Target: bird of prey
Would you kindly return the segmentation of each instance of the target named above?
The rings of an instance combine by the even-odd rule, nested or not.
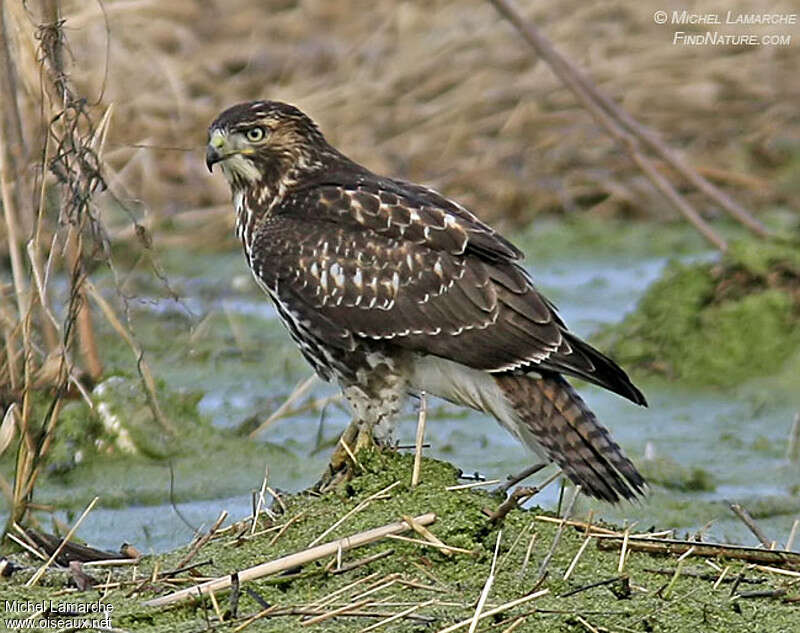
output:
[[[377,175],[331,147],[315,123],[295,106],[275,101],[255,101],[236,105],[220,113],[209,128],[206,162],[210,171],[218,163],[230,186],[236,215],[235,229],[256,282],[272,299],[279,315],[305,358],[321,378],[338,383],[353,412],[353,421],[341,439],[359,446],[390,437],[392,426],[407,397],[424,391],[489,414],[537,455],[555,463],[589,495],[612,502],[635,497],[646,489],[643,478],[563,375],[573,376],[597,384],[642,406],[646,399],[617,364],[569,331],[552,304],[539,292],[521,263],[523,255],[516,247],[464,207],[427,187]],[[344,462],[332,460],[332,469]]]

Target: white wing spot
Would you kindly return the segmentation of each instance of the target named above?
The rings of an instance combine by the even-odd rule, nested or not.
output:
[[[330,267],[330,274],[333,279],[335,284],[339,287],[343,287],[345,280],[345,276],[343,272],[342,267],[337,263],[333,263]]]

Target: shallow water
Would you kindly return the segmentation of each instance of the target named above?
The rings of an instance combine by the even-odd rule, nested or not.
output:
[[[639,527],[673,527],[692,532],[705,526],[708,536],[752,544],[755,539],[732,515],[723,500],[738,501],[749,507],[771,506],[758,521],[769,537],[783,543],[799,510],[800,471],[784,459],[786,440],[794,413],[800,408],[800,395],[767,380],[728,391],[676,386],[659,379],[637,380],[651,403],[646,410],[605,391],[581,384],[580,392],[635,462],[647,453],[685,471],[701,468],[713,479],[715,490],[695,492],[668,490],[656,485],[647,500],[614,508],[581,500],[577,513],[584,513],[591,506],[599,516],[619,521],[640,521]],[[181,268],[194,271],[182,278],[179,270],[167,270],[172,286],[182,288],[184,303],[141,300],[134,309],[140,320],[171,319],[173,330],[185,330],[214,314],[213,327],[203,338],[203,351],[181,345],[167,351],[150,349],[155,373],[172,388],[203,391],[199,409],[219,427],[231,429],[253,414],[262,421],[309,371],[276,321],[274,310],[249,280],[239,253],[184,260]],[[164,504],[95,510],[82,525],[79,536],[97,546],[114,550],[125,540],[145,551],[170,549],[191,539],[192,527],[209,526],[224,508],[233,520],[251,513],[251,491],[260,486],[267,457],[263,461],[257,458],[231,469],[210,455],[197,455],[197,469],[183,469],[178,485],[190,489],[208,487],[202,499],[183,498],[177,505],[189,525],[172,508],[164,485]],[[606,252],[591,257],[529,256],[528,265],[536,283],[558,306],[563,318],[579,335],[590,336],[602,323],[618,321],[636,302],[651,281],[657,278],[666,262],[666,257]],[[426,440],[432,445],[425,454],[448,460],[469,473],[478,472],[491,480],[524,469],[532,459],[512,437],[480,415],[433,399]],[[330,447],[311,452],[321,439],[332,441],[349,420],[345,411],[336,405],[326,407],[323,425],[317,411],[280,420],[258,437],[282,454],[281,467],[270,470],[270,485],[291,492],[311,485],[325,465]],[[412,444],[416,425],[413,402],[396,433],[401,444]],[[560,492],[555,484],[535,497],[536,504],[553,508]],[[332,386],[316,382],[309,397],[319,398],[337,393]],[[157,327],[150,344],[164,336]],[[214,490],[224,490],[224,497],[214,498]],[[234,281],[220,286],[220,277]],[[709,256],[695,252],[687,257]]]

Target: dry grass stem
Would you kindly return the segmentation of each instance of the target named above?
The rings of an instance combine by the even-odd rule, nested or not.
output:
[[[261,424],[249,434],[249,438],[254,438],[260,433],[268,428],[277,421],[284,417],[294,404],[299,400],[305,396],[317,380],[316,374],[313,374],[300,381],[295,387],[292,392],[282,404]]]
[[[391,484],[380,491],[376,492],[349,511],[323,532],[309,543],[308,547],[314,546],[334,530],[341,526],[344,522],[355,514],[365,509],[373,501],[383,496],[400,484],[400,481],[396,481]]]
[[[398,534],[391,534],[386,537],[391,539],[421,545],[427,547],[433,547],[440,550],[446,550],[450,553],[460,553],[474,556],[475,552],[471,550],[447,545],[441,542],[435,543],[425,540],[406,537]]]
[[[243,622],[233,629],[233,633],[238,633],[246,628],[251,624],[273,612],[277,611],[279,609],[278,605],[274,605],[260,611],[254,615]]]
[[[423,538],[432,544],[439,546],[439,551],[446,556],[450,556],[453,554],[446,545],[428,529],[414,520],[412,516],[403,514],[402,518],[411,526],[413,530]]]
[[[424,438],[427,419],[427,403],[426,394],[423,390],[420,394],[419,411],[415,442],[415,454],[411,482],[411,487],[414,488],[419,484]]]
[[[598,629],[593,626],[586,620],[580,615],[575,616],[576,621],[580,623],[589,633],[599,633]]]
[[[268,515],[271,519],[275,518],[267,511],[265,494],[269,478],[269,467],[268,463],[265,467],[265,472],[260,489],[257,494],[256,504],[254,509],[250,531],[250,536],[252,537],[256,530],[258,523],[258,518],[261,513],[262,506],[268,513]]]
[[[800,519],[794,519],[789,535],[786,542],[785,550],[792,550],[796,536],[800,527]]]
[[[626,528],[624,532],[623,537],[622,546],[620,550],[620,554],[617,572],[620,576],[623,573],[626,557],[628,550],[628,543],[630,535],[630,528]]]
[[[526,551],[520,571],[519,575],[524,576],[526,572],[537,536],[535,532],[531,536]]]
[[[554,473],[538,486],[528,487],[519,487],[501,503],[496,510],[490,513],[489,520],[494,523],[500,522],[507,514],[529,498],[539,493],[551,483],[556,480],[561,476],[561,472],[559,471]]]
[[[512,487],[527,478],[538,472],[547,466],[547,463],[539,463],[530,466],[519,473],[515,475],[510,476],[507,481],[498,488],[498,491],[505,493]]]
[[[726,565],[723,569],[719,576],[716,580],[713,586],[714,590],[718,589],[724,580],[730,570],[730,566]]]
[[[178,569],[185,567],[199,552],[201,548],[213,538],[228,515],[227,511],[222,511],[208,532],[198,539],[194,543],[187,554],[174,566]]]
[[[542,562],[536,576],[540,579],[544,577],[550,562],[559,544],[563,531],[570,516],[575,503],[581,491],[581,485],[576,485],[570,498],[562,516],[562,520],[559,525],[550,548]]]
[[[672,539],[644,538],[635,537],[631,535],[629,539],[628,548],[632,551],[638,551],[666,555],[680,555],[693,548],[693,555],[701,557],[722,557],[735,560],[740,560],[756,563],[779,565],[793,569],[800,569],[800,553],[783,550],[773,550],[728,544],[686,541]],[[599,535],[594,535],[598,548],[604,550],[611,550],[621,547],[622,535]]]
[[[26,588],[37,584],[41,577],[46,571],[57,557],[86,517],[92,510],[100,498],[95,496],[62,540],[58,547],[54,551],[49,558],[25,584]]]
[[[364,470],[363,466],[360,463],[350,447],[344,439],[344,436],[341,436],[338,441],[339,445],[341,445],[345,452],[352,462],[354,466],[358,468],[359,471],[363,472]]]
[[[475,633],[479,623],[480,617],[492,586],[494,582],[497,562],[502,535],[502,529],[498,533],[490,570],[478,600],[472,620],[469,629],[469,633]]]
[[[403,521],[368,530],[336,541],[317,546],[237,572],[240,583],[269,575],[335,554],[339,547],[346,551],[410,529],[409,525]],[[162,606],[197,597],[198,593],[204,595],[209,591],[225,589],[231,585],[231,576],[227,575],[172,594],[147,601],[146,606]],[[428,525],[434,522],[437,516],[430,513],[414,518],[421,524]]]
[[[43,560],[47,560],[47,556],[43,554],[37,549],[31,546],[27,543],[12,533],[8,532],[5,536],[30,553],[36,557]]]
[[[584,552],[590,541],[592,537],[590,535],[585,538],[572,560],[565,573],[563,577],[564,581],[568,580],[575,568],[580,558]]]
[[[282,525],[280,529],[270,540],[268,544],[271,548],[286,532],[292,525],[300,520],[306,516],[307,511],[302,511],[290,519],[284,524]]]
[[[550,66],[553,71],[578,98],[584,106],[595,118],[622,146],[657,188],[687,219],[700,233],[720,250],[727,250],[727,244],[697,212],[694,208],[656,168],[652,161],[642,153],[640,147],[644,146],[659,156],[703,193],[721,206],[734,218],[756,234],[763,237],[769,234],[766,228],[748,212],[730,197],[710,183],[667,146],[651,131],[642,125],[605,95],[573,63],[556,51],[551,42],[532,24],[526,21],[509,0],[490,0],[500,13],[513,24],[523,37]]]
[[[319,608],[334,602],[338,597],[359,586],[371,582],[380,576],[380,572],[374,572],[345,586],[305,606],[312,608]],[[382,582],[383,578],[376,582]]]
[[[518,599],[510,601],[482,613],[479,619],[483,620],[521,605],[549,594],[550,589],[543,589]],[[470,625],[472,621],[472,617],[440,630],[436,633],[451,633]]]
[[[377,629],[406,616],[435,603],[437,601],[432,599],[408,608],[396,614],[382,620],[362,629],[359,633],[366,633]]]
[[[176,429],[162,412],[156,391],[155,381],[144,357],[144,352],[130,331],[119,319],[113,309],[97,290],[91,281],[87,280],[83,284],[87,292],[99,307],[109,323],[116,332],[130,347],[136,360],[136,365],[151,409],[155,418],[165,431],[171,435],[175,435]]]
[[[496,479],[491,480],[471,482],[470,483],[447,486],[445,489],[449,491],[467,490],[479,487],[493,485],[498,483],[502,480]]]
[[[342,615],[373,603],[371,600],[360,600],[362,601],[352,603],[338,608],[324,614],[316,616],[302,622],[300,626],[310,626],[328,620],[337,616]]]
[[[789,576],[795,578],[800,578],[800,571],[795,571],[778,568],[764,565],[754,565],[754,569],[759,569],[759,570],[780,575]]]
[[[353,570],[394,554],[394,549],[388,549],[383,551],[339,566],[330,572],[334,575],[339,575]]]
[[[595,525],[584,521],[572,520],[568,520],[563,524],[582,529],[595,536],[600,535],[605,535],[617,537],[622,537],[622,533]],[[533,518],[536,521],[559,524],[563,522],[563,519],[542,515],[537,515]]]
[[[500,633],[511,633],[516,630],[524,624],[527,620],[527,616],[523,616],[516,619],[506,628]]]

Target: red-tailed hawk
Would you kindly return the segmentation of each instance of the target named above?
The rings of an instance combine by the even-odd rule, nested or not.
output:
[[[463,207],[428,188],[374,174],[330,146],[314,122],[296,107],[280,102],[256,101],[233,106],[220,114],[210,127],[206,159],[209,169],[219,163],[230,185],[236,213],[236,230],[257,283],[269,294],[290,334],[320,377],[338,382],[353,411],[360,436],[386,437],[407,396],[424,391],[490,414],[525,445],[559,465],[568,477],[590,495],[613,502],[644,492],[644,480],[562,374],[587,380],[645,406],[645,398],[618,365],[569,331],[552,304],[539,293],[521,264],[521,251]]]

